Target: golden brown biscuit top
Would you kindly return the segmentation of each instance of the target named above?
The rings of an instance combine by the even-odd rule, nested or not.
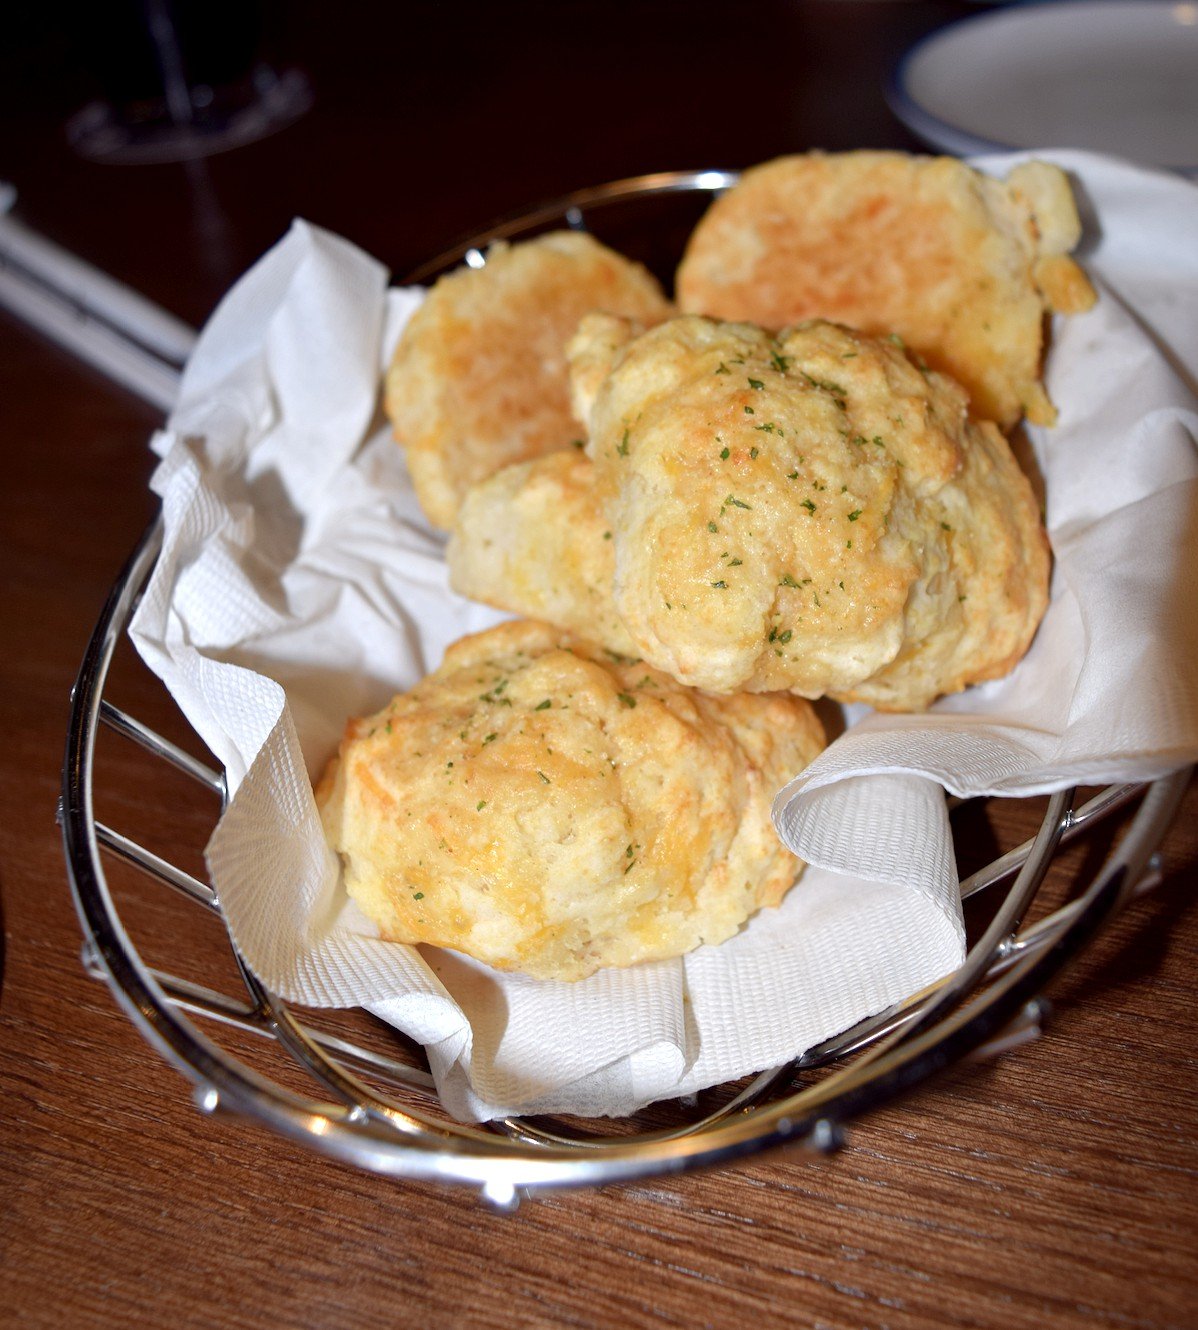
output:
[[[1051,423],[1054,414],[1039,382],[1045,308],[1074,313],[1093,304],[1094,291],[1067,254],[1081,233],[1067,178],[1056,166],[1036,161],[1016,168],[1005,181],[992,180],[953,158],[863,151],[838,154],[813,153],[777,159],[747,171],[737,185],[714,203],[691,237],[676,282],[680,309],[780,329],[814,316],[835,320],[872,334],[898,333],[935,368],[951,374],[967,388],[977,415],[1010,427],[1024,411],[1037,423]]]
[[[672,312],[654,278],[644,269],[581,232],[553,232],[529,242],[493,245],[482,268],[463,267],[439,280],[404,329],[387,376],[386,406],[398,440],[405,448],[417,496],[433,524],[448,529],[466,488],[506,465],[566,446],[578,435],[570,410],[564,346],[583,314],[606,309],[651,324]]]

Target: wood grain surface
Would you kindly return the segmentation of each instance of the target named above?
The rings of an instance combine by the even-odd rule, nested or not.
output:
[[[779,1153],[729,1169],[605,1189],[545,1195],[498,1215],[467,1190],[388,1180],[326,1160],[246,1122],[199,1114],[186,1081],[144,1043],[103,986],[85,977],[55,817],[70,684],[107,589],[154,511],[147,440],[158,415],[4,315],[0,320],[0,395],[7,501],[3,506],[0,808],[0,1324],[39,1327],[548,1327],[785,1325],[847,1327],[1191,1327],[1198,1323],[1198,1020],[1196,1016],[1198,799],[1193,788],[1163,850],[1163,885],[1126,911],[1050,992],[1055,1009],[1043,1039],[991,1064],[965,1066],[850,1128],[845,1150],[829,1157]],[[0,60],[0,175],[19,187],[18,216],[195,324],[204,319],[228,284],[300,214],[343,233],[402,272],[500,214],[583,185],[660,168],[746,165],[790,149],[917,145],[885,107],[881,81],[911,39],[976,5],[829,3],[259,6],[262,46],[277,63],[302,65],[316,93],[313,111],[276,137],[188,166],[103,167],[74,157],[63,136],[66,118],[122,69],[113,6],[21,13]],[[151,774],[124,739],[103,738],[101,816],[198,873],[214,807],[202,790]],[[221,928],[116,867],[112,875],[127,926],[146,959],[196,979],[231,980],[234,968]],[[120,654],[112,698],[198,753],[203,750],[129,652]],[[1005,804],[964,816],[961,854],[976,863],[1035,828],[1039,806]],[[1094,867],[1096,850],[1075,847],[1053,872],[1056,899]],[[211,5],[214,22],[245,23],[245,6]],[[230,1036],[235,1051],[270,1058],[247,1036]]]

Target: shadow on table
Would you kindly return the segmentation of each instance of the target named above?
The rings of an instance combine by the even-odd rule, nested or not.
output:
[[[1198,903],[1191,880],[1187,880],[1185,871],[1180,868],[1167,874],[1160,884],[1140,899],[1131,901],[1122,914],[1110,922],[1094,941],[1090,950],[1099,953],[1102,961],[1095,967],[1086,967],[1087,972],[1069,968],[1054,984],[1055,996],[1063,1002],[1083,1004],[1118,989],[1146,983],[1159,973],[1165,962],[1175,930]]]

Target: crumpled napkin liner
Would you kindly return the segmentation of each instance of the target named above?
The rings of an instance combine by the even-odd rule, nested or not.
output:
[[[565,985],[498,972],[457,953],[385,943],[345,894],[310,791],[348,717],[372,710],[435,667],[448,643],[505,617],[449,590],[441,536],[428,528],[377,406],[380,373],[420,291],[387,289],[384,269],[345,241],[301,222],[228,293],[201,336],[168,426],[152,442],[162,460],[152,482],[163,503],[164,547],[131,629],[137,647],[226,770],[231,800],[207,848],[208,867],[233,939],[256,976],[283,998],[317,1007],[365,1006],[424,1045],[445,1108],[464,1120],[522,1113],[620,1114],[778,1064],[938,980],[962,961],[965,941],[944,793],[1028,795],[1075,782],[1150,778],[1198,757],[1195,616],[1185,592],[1195,564],[1198,421],[1184,366],[1198,365],[1198,337],[1183,312],[1198,290],[1198,261],[1183,241],[1198,218],[1197,192],[1173,179],[1084,154],[1039,154],[1060,159],[1097,203],[1103,232],[1087,263],[1105,286],[1097,310],[1057,324],[1047,384],[1063,418],[1056,431],[1029,431],[1049,492],[1048,520],[1056,555],[1052,603],[1030,654],[1009,678],[942,701],[926,716],[865,715],[777,796],[778,831],[810,863],[794,891],[722,946]],[[1136,204],[1156,199],[1157,235]],[[1004,173],[1014,158],[982,163]]]

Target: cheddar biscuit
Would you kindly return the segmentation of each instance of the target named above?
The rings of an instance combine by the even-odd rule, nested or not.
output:
[[[667,316],[671,309],[650,273],[581,232],[555,232],[525,243],[492,245],[482,269],[464,267],[439,280],[403,330],[387,376],[385,402],[397,438],[405,449],[412,482],[425,513],[435,526],[449,528],[465,489],[504,466],[569,445],[578,433],[570,411],[564,346],[583,315],[596,309],[629,316],[647,325]]]
[[[590,518],[567,517],[587,558],[570,561],[553,553],[570,532],[546,535],[565,505],[541,502],[539,537],[512,540],[491,581],[475,572],[490,557],[476,543],[527,507],[536,469],[499,476],[476,493],[470,525],[460,524],[451,552],[451,573],[459,590],[518,612],[557,612],[562,622],[619,650],[631,649],[680,682],[715,692],[789,690],[811,699],[825,695],[893,711],[925,709],[938,695],[1007,673],[1027,649],[1047,603],[1048,549],[1032,489],[995,425],[970,419],[963,390],[944,376],[919,370],[896,344],[817,320],[777,337],[755,327],[685,316],[637,336],[626,324],[622,346],[611,318],[585,319],[570,349],[587,368],[577,405],[587,415],[589,457],[570,460],[571,503]],[[595,345],[611,362],[606,376],[595,373]]]
[[[550,979],[578,980],[597,969],[674,956],[728,938],[760,907],[779,903],[801,866],[778,840],[769,818],[775,791],[822,749],[823,731],[807,703],[785,696],[714,698],[681,687],[644,663],[605,652],[544,624],[518,620],[458,641],[437,671],[372,717],[350,723],[339,752],[318,790],[327,836],[344,861],[346,888],[388,940],[456,948],[498,968]]]

